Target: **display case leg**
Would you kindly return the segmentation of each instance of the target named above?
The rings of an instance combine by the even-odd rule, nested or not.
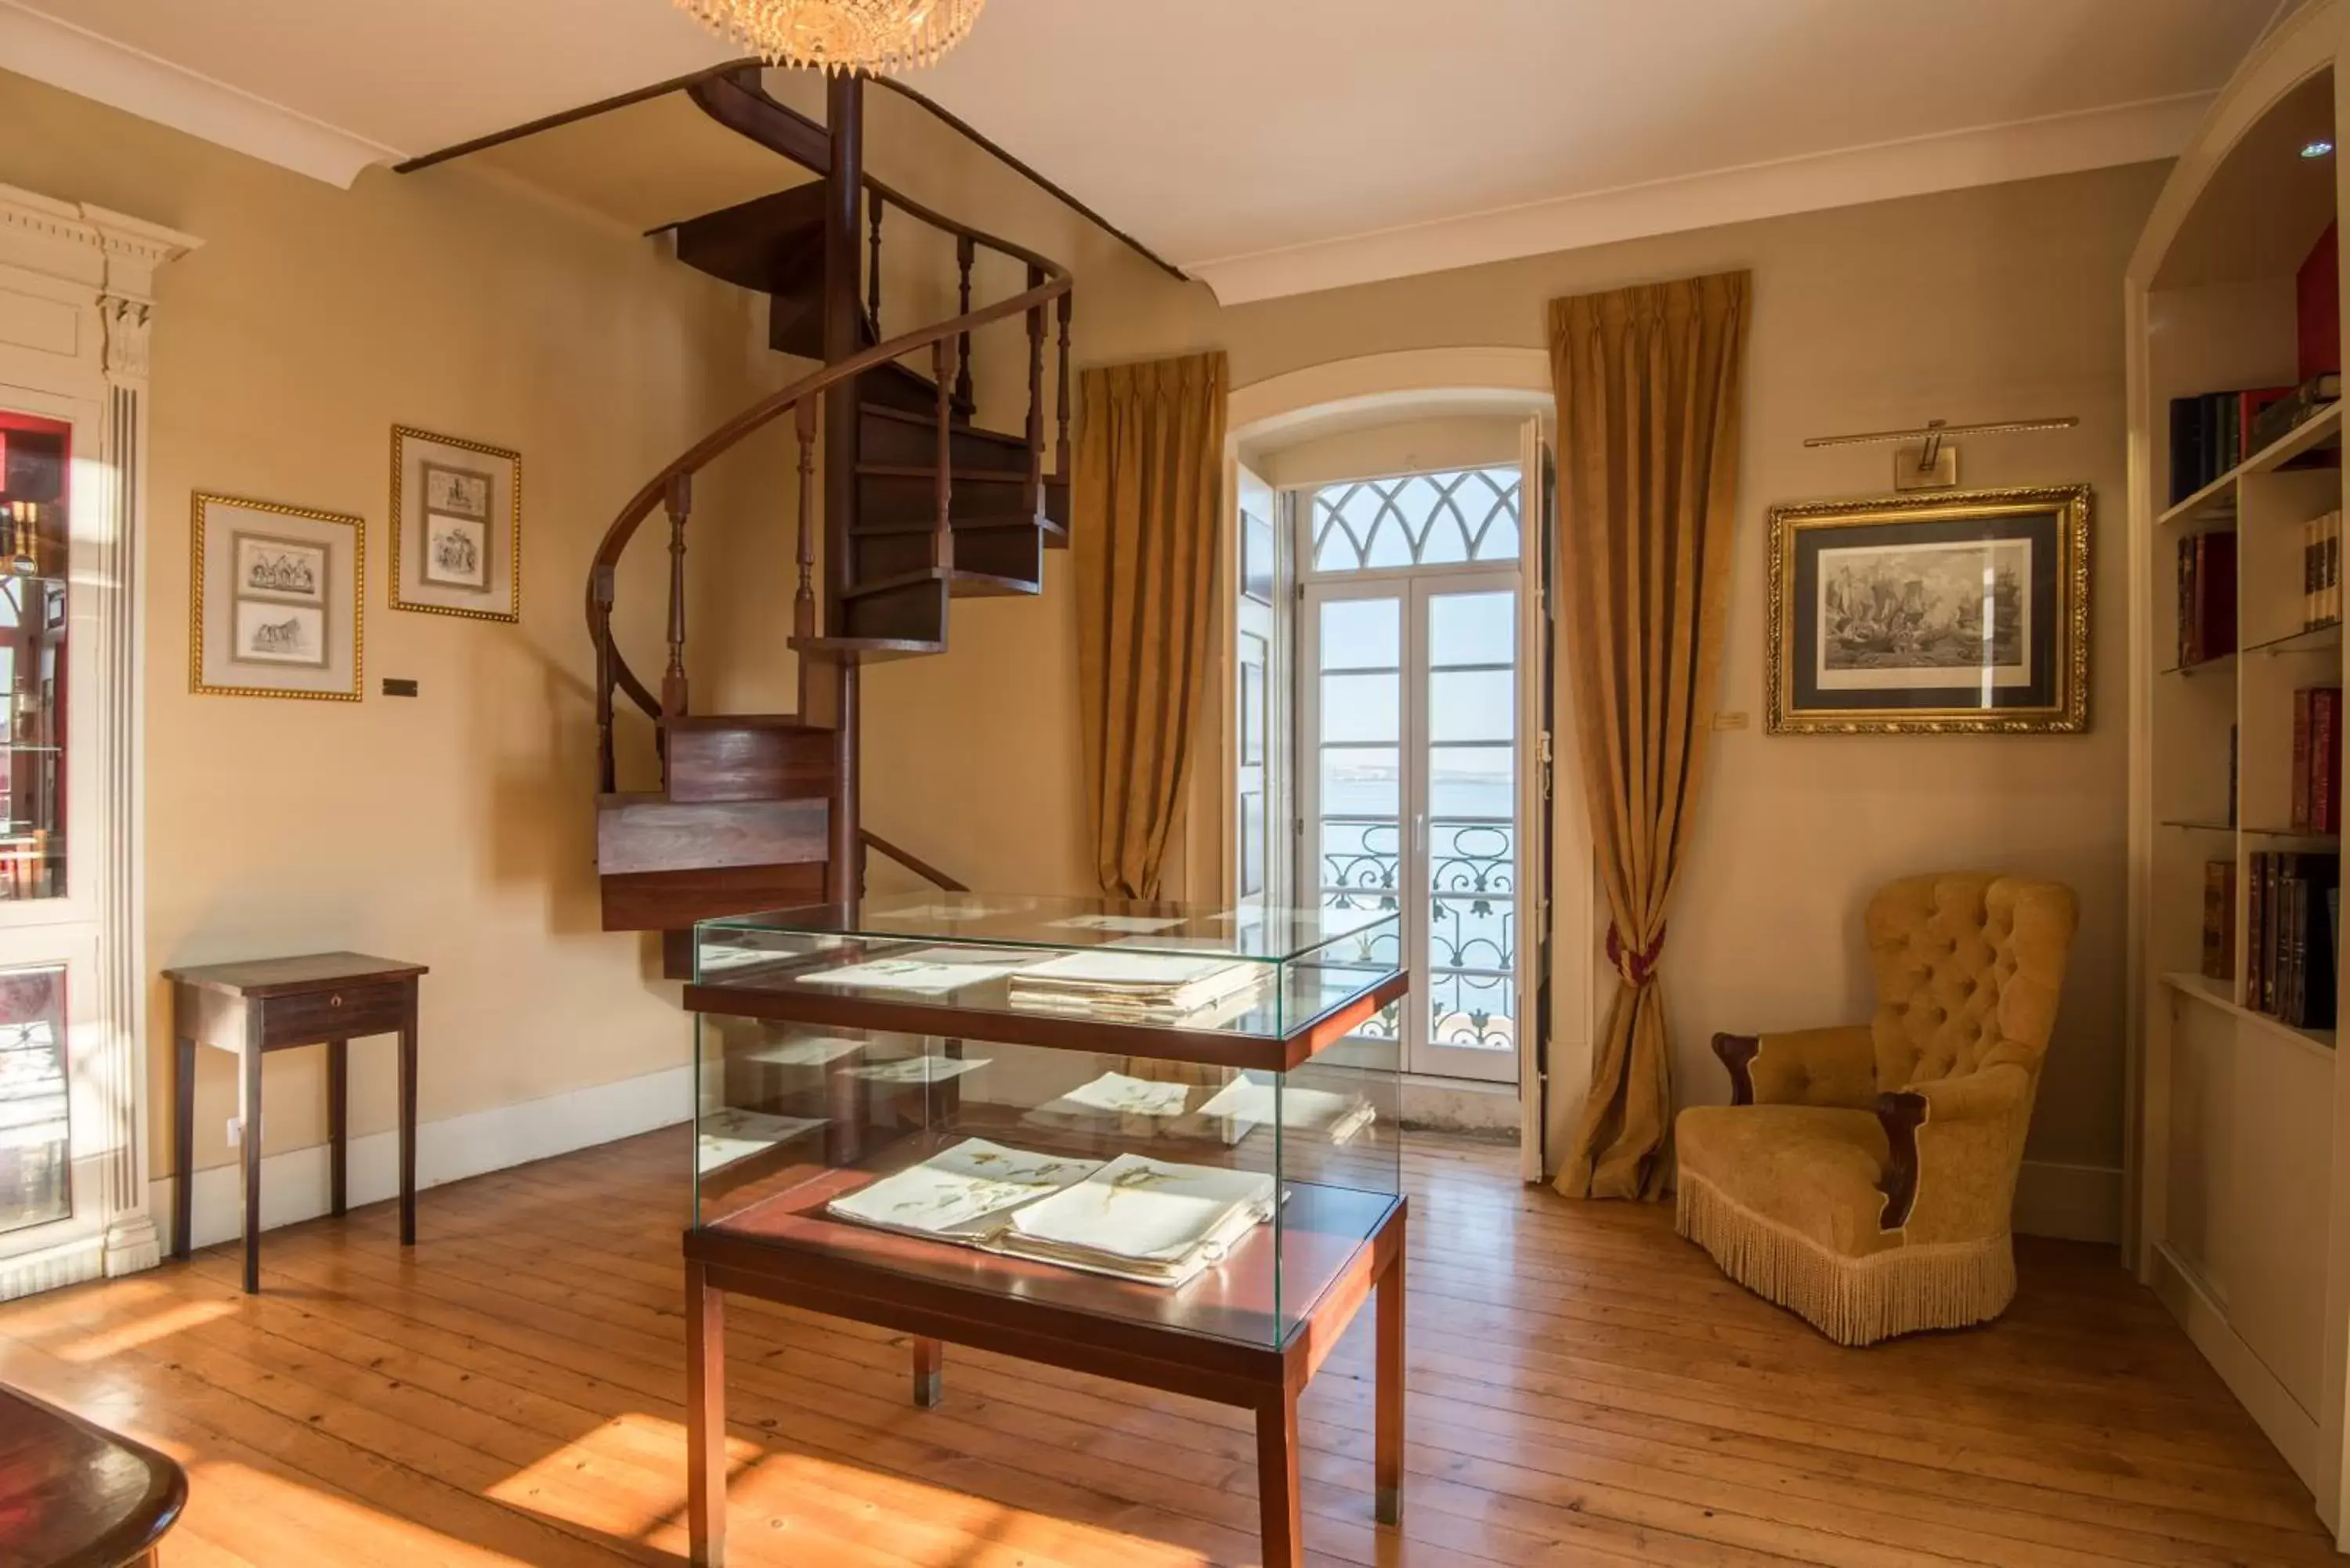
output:
[[[1286,1385],[1257,1408],[1256,1421],[1262,1527],[1261,1555],[1263,1568],[1304,1568],[1298,1417],[1299,1389]]]
[[[1397,1525],[1400,1522],[1406,1386],[1405,1311],[1406,1286],[1404,1250],[1400,1242],[1376,1286],[1375,1520],[1381,1525]]]
[[[914,1401],[921,1408],[935,1408],[941,1403],[943,1391],[943,1345],[936,1339],[917,1337],[911,1341]]]
[[[687,1347],[688,1525],[691,1563],[697,1568],[722,1568],[725,1557],[726,1482],[723,1292],[707,1284],[703,1265],[689,1260],[685,1264]]]

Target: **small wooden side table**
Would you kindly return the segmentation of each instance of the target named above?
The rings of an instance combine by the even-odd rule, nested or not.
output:
[[[160,1561],[156,1544],[175,1523],[188,1498],[187,1480],[180,1464],[162,1454],[16,1390],[0,1386],[0,1545],[6,1563],[39,1568],[153,1568]]]
[[[349,952],[332,952],[164,971],[174,985],[175,1204],[173,1257],[189,1257],[192,1211],[194,1065],[196,1046],[207,1045],[239,1055],[245,1251],[244,1289],[257,1294],[259,1276],[262,1065],[266,1053],[324,1043],[328,1052],[328,1127],[331,1148],[331,1213],[346,1213],[348,1128],[348,1041],[356,1036],[398,1033],[400,1238],[403,1246],[414,1244],[415,1150],[419,978],[429,971],[425,966]]]

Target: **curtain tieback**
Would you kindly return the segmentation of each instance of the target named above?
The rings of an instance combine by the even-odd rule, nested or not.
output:
[[[1624,943],[1618,929],[1612,921],[1606,938],[1606,954],[1626,983],[1636,988],[1645,984],[1653,977],[1666,938],[1668,925],[1660,924],[1653,939],[1644,950],[1629,950]]]

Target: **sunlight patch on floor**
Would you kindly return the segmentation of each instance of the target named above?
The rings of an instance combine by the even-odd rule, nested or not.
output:
[[[236,1306],[228,1301],[190,1302],[49,1348],[60,1359],[78,1364],[93,1364],[235,1314]]]

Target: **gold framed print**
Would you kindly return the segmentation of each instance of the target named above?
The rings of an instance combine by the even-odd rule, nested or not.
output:
[[[192,507],[191,690],[198,694],[358,701],[362,697],[364,521],[356,516],[199,492]]]
[[[521,459],[513,451],[403,426],[394,426],[391,442],[390,604],[395,608],[504,622],[518,622],[521,598],[522,535]]]
[[[1766,664],[1769,732],[1776,733],[2074,733],[2087,730],[2090,488],[2080,484],[1910,495],[1865,501],[1777,505],[1771,510]]]

